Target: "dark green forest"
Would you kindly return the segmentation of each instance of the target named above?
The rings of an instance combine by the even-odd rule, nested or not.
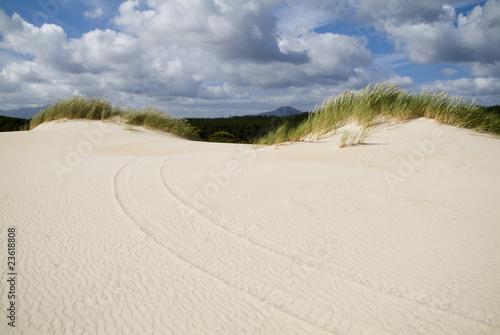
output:
[[[29,126],[30,120],[27,119],[10,117],[0,115],[0,132],[25,130],[29,129]]]
[[[292,126],[297,125],[303,121],[308,117],[309,113],[305,113],[282,117],[274,116],[235,116],[227,118],[188,118],[187,121],[195,128],[201,139],[205,141],[231,143],[252,143],[269,132],[284,123],[288,123]]]
[[[494,106],[483,107],[485,112],[500,114],[500,105],[492,105]]]

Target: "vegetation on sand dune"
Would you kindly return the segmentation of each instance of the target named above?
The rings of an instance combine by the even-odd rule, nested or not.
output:
[[[73,97],[59,102],[43,110],[32,118],[30,124],[30,130],[44,122],[65,118],[70,119],[105,120],[118,115],[126,124],[142,126],[149,129],[167,132],[186,138],[195,140],[199,138],[194,129],[185,119],[175,118],[165,113],[154,108],[146,108],[138,110],[130,109],[123,110],[117,106],[112,106],[108,100],[104,99],[81,97]]]
[[[444,124],[500,134],[500,114],[459,98],[450,96],[443,92],[424,92],[417,94],[403,90],[398,85],[382,83],[370,86],[358,91],[350,90],[344,92],[337,97],[326,101],[322,104],[316,107],[302,123],[292,126],[285,124],[279,126],[255,142],[261,145],[269,145],[287,142],[299,141],[311,135],[319,136],[335,130],[350,122],[355,122],[363,128],[367,128],[373,125],[382,118],[395,120],[401,122],[421,117],[430,118]]]
[[[145,109],[137,110],[129,109],[122,113],[122,116],[128,124],[142,126],[149,129],[166,132],[185,138],[193,140],[199,140],[200,138],[195,128],[191,126],[187,120],[178,118],[171,117],[170,115],[155,108],[143,108]]]
[[[210,135],[210,136],[208,140],[211,142],[228,143],[241,143],[241,140],[237,138],[232,134],[229,133],[225,131],[220,131]]]
[[[30,122],[30,130],[44,122],[63,118],[74,119],[104,120],[117,116],[127,124],[142,126],[150,129],[168,132],[192,140],[239,143],[252,143],[260,145],[269,145],[303,140],[307,138],[315,138],[337,129],[351,122],[357,123],[362,129],[356,133],[344,133],[340,143],[340,147],[363,143],[373,125],[382,120],[393,120],[401,122],[421,117],[430,118],[444,124],[500,134],[500,106],[483,107],[443,92],[424,92],[417,94],[402,89],[395,84],[380,83],[357,91],[349,90],[342,93],[336,98],[330,99],[317,106],[313,112],[284,117],[268,116],[246,116],[225,118],[205,119],[196,118],[190,119],[175,118],[154,108],[130,109],[124,110],[105,99],[78,97],[62,100],[36,114]]]
[[[365,140],[368,136],[370,128],[366,127],[368,128],[365,128],[361,131],[356,131],[348,130],[344,131],[339,143],[339,147],[341,148],[358,144],[364,144]]]
[[[63,118],[74,119],[103,120],[111,117],[120,113],[119,107],[113,107],[108,100],[104,99],[81,97],[73,97],[68,99],[62,100],[54,104],[43,110],[32,118],[30,124],[30,130],[42,123]]]
[[[266,134],[277,126],[285,122],[293,124],[298,124],[308,117],[308,113],[303,113],[294,115],[281,117],[277,116],[252,115],[242,116],[236,116],[221,118],[187,118],[188,122],[197,129],[202,140],[209,140],[214,137],[213,135],[219,132],[224,131],[233,135],[243,143],[253,143],[258,139]]]

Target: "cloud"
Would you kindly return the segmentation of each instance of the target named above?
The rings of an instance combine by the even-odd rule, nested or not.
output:
[[[0,63],[0,103],[12,105],[28,101],[44,104],[75,94],[86,94],[90,96],[108,96],[112,101],[131,106],[155,105],[181,115],[195,115],[196,111],[224,113],[248,113],[261,106],[262,110],[271,110],[281,104],[290,104],[305,110],[346,89],[360,88],[373,81],[391,81],[408,88],[414,87],[416,81],[404,72],[415,64],[431,64],[445,62],[462,67],[477,77],[500,76],[498,36],[498,0],[491,0],[468,13],[456,15],[457,1],[451,1],[444,7],[442,1],[352,0],[259,0],[193,0],[149,1],[127,0],[121,3],[106,29],[83,31],[75,38],[69,38],[62,27],[54,24],[34,25],[14,13],[10,18],[0,9],[0,53],[5,56]],[[314,29],[329,24],[342,25],[345,21],[356,22],[361,31],[369,25],[377,29],[378,36],[329,32],[321,33]],[[451,88],[473,97],[478,84],[471,78],[463,78],[467,83],[447,81],[425,84]],[[114,11],[93,0],[84,16],[88,19],[101,17]],[[369,46],[387,36],[399,51],[380,50],[373,56]],[[491,84],[498,84],[493,77]]]
[[[429,0],[412,1],[404,0],[359,0],[357,2],[355,18],[360,22],[381,21],[390,21],[399,23],[411,21],[430,22],[437,20],[438,18],[439,9],[442,7],[443,1]],[[454,2],[452,1],[447,1],[447,3]]]
[[[445,68],[441,70],[441,73],[445,75],[445,76],[449,76],[450,77],[455,76],[458,72],[458,70],[454,68]]]
[[[102,17],[104,13],[102,9],[103,8],[97,7],[95,10],[91,11],[85,11],[84,13],[84,17],[87,19],[93,19]]]
[[[443,7],[446,6],[456,9],[477,4],[482,4],[486,1],[442,0],[421,0],[417,1],[409,0],[362,0],[352,1],[346,0],[349,5],[344,6],[354,13],[353,18],[363,25],[369,23],[381,28],[385,22],[390,21],[398,26],[407,23],[431,23],[441,20]]]
[[[407,56],[404,52],[400,52],[396,53],[378,54],[374,58],[374,65],[382,69],[389,69],[391,70],[406,66],[408,66],[410,63]]]
[[[136,9],[139,5],[139,0],[128,0],[119,5],[119,15],[112,21],[124,30],[128,32],[137,33],[141,25],[155,15],[156,11],[154,10],[145,10],[141,11]]]
[[[469,13],[456,15],[455,9],[449,5],[443,5],[439,16],[439,20],[431,22],[412,21],[400,24],[393,21],[387,21],[384,28],[394,43],[397,50],[403,50],[407,53],[410,60],[419,64],[429,64],[447,62],[477,62],[488,64],[496,61],[500,52],[500,18],[499,14],[500,4],[498,0],[489,0],[482,6],[477,6]]]
[[[259,63],[286,62],[297,64],[309,61],[307,53],[292,52],[282,52],[278,46],[278,33],[276,24],[277,20],[272,12],[272,8],[264,3],[245,2],[240,4],[233,1],[186,1],[174,0],[167,3],[150,1],[151,9],[138,10],[139,4],[138,0],[128,0],[119,7],[120,15],[113,21],[124,29],[139,36],[143,41],[151,45],[175,43],[179,45],[195,45],[203,48],[225,60],[246,60]]]
[[[500,31],[500,4],[499,0],[479,1],[445,1],[425,0],[421,1],[385,0],[358,0],[354,6],[355,18],[361,23],[362,31],[368,38],[380,38],[386,35],[394,45],[397,53],[383,57],[377,55],[376,62],[383,63],[399,54],[404,53],[412,63],[424,65],[444,63],[453,63],[466,69],[473,77],[488,77],[500,75],[500,35],[496,32]],[[457,14],[457,8],[476,5],[473,9],[466,13]],[[456,75],[454,71],[444,70],[443,75]]]
[[[10,50],[23,55],[33,55],[43,59],[49,58],[53,52],[47,46],[60,48],[66,42],[66,34],[62,28],[53,24],[45,24],[39,28],[25,21],[15,12],[11,19],[0,9],[0,32],[4,38],[0,42],[0,48]]]
[[[41,27],[37,27],[21,19],[19,15],[15,13],[10,19],[1,11],[0,16],[0,31],[4,37],[0,44],[0,48],[10,50],[25,55],[34,56],[35,63],[59,72],[72,74],[89,72],[97,74],[106,71],[111,71],[124,65],[132,66],[136,65],[138,58],[141,58],[142,51],[136,39],[130,35],[110,30],[94,30],[83,34],[81,38],[68,40],[65,32],[61,27],[53,24],[45,24]]]
[[[0,48],[23,55],[33,60],[12,62],[1,68],[0,77],[5,91],[7,85],[12,96],[3,98],[3,103],[8,99],[18,100],[17,95],[32,97],[39,100],[40,104],[49,103],[66,96],[83,92],[90,95],[100,96],[107,93],[111,96],[116,95],[115,87],[120,91],[126,89],[127,84],[119,83],[137,83],[141,75],[143,52],[137,40],[132,36],[110,30],[95,30],[84,34],[78,39],[68,39],[63,29],[55,24],[45,24],[41,27],[37,27],[21,19],[19,15],[15,14],[10,18],[0,10],[0,29],[3,39],[0,43]]]
[[[402,76],[397,75],[393,75],[386,81],[389,83],[393,83],[398,85],[402,87],[406,87],[411,86],[414,84],[414,80],[408,76],[400,77]]]
[[[301,33],[305,31],[309,31],[317,27],[330,23],[336,18],[335,14],[329,11],[322,10],[321,8],[309,7],[304,4],[298,4],[294,5],[285,5],[280,7],[274,11],[278,18],[277,26],[280,31],[295,33]]]
[[[236,63],[225,63],[220,70],[220,78],[241,87],[252,89],[258,89],[302,87],[314,84],[331,85],[337,85],[347,81],[350,77],[359,75],[363,68],[371,63],[371,53],[364,46],[365,41],[352,37],[332,33],[320,34],[310,32],[297,39],[284,39],[280,41],[280,48],[287,51],[307,53],[310,57],[310,62],[303,64],[294,64],[286,62],[263,64],[254,62]]]
[[[10,63],[2,69],[1,79],[16,91],[30,92],[35,96],[38,89],[43,102],[76,92],[97,96],[107,95],[124,103],[141,101],[155,104],[183,102],[193,99],[225,101],[237,99],[250,99],[251,95],[283,94],[292,87],[306,87],[310,85],[322,85],[339,86],[355,77],[364,77],[364,68],[373,61],[365,39],[331,33],[319,34],[309,30],[300,35],[278,28],[279,18],[273,14],[276,2],[199,1],[195,2],[172,1],[167,3],[150,1],[148,6],[140,6],[139,1],[127,0],[120,5],[118,15],[113,20],[119,29],[93,30],[82,34],[80,38],[69,39],[61,27],[53,24],[36,27],[15,14],[10,18],[0,11],[0,32],[4,37],[0,44],[2,49],[32,57],[29,61]],[[312,18],[318,10],[311,8]],[[313,105],[319,101],[308,101]]]
[[[497,104],[500,99],[500,78],[463,78],[452,80],[442,80],[426,83],[418,86],[425,91],[445,91],[452,95],[456,95],[464,98],[470,100],[476,99],[476,103],[484,105],[490,105]]]
[[[472,75],[476,77],[499,77],[500,75],[500,61],[496,61],[492,62],[485,63],[477,62],[473,62],[465,64],[462,65],[467,68],[468,68],[471,74]]]

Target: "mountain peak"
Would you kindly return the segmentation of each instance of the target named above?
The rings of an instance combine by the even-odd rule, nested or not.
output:
[[[303,112],[290,106],[283,106],[271,111],[258,114],[256,115],[271,116],[287,116],[291,115],[300,114]]]

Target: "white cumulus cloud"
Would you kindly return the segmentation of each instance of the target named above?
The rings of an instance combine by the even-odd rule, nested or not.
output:
[[[498,93],[479,90],[479,79],[498,85],[496,77],[500,76],[499,0],[490,0],[475,7],[468,13],[458,14],[459,1],[359,0],[191,0],[149,1],[127,0],[114,9],[116,14],[104,28],[85,31],[71,39],[61,26],[54,24],[35,25],[16,13],[10,16],[0,9],[0,105],[14,107],[26,103],[43,105],[74,94],[105,96],[120,104],[136,106],[153,105],[184,116],[200,113],[248,113],[257,109],[270,110],[278,104],[290,104],[305,110],[346,89],[360,88],[373,81],[391,81],[408,88],[416,87],[410,74],[399,72],[413,64],[450,63],[450,67],[462,67],[474,77],[425,84],[438,89],[444,87],[472,98],[476,92],[486,100]],[[94,1],[84,14],[90,24],[114,11],[107,5]],[[370,44],[377,39],[388,38],[398,51],[386,50],[374,56],[370,50]],[[330,24],[341,26],[346,22],[361,28],[353,32],[347,30],[320,32],[316,28]],[[364,33],[368,27],[378,35]],[[443,73],[449,76],[453,71],[446,68]]]
[[[95,10],[91,11],[85,11],[84,13],[84,17],[87,19],[93,19],[102,17],[104,13],[102,8],[98,7]]]
[[[404,50],[412,61],[421,64],[428,64],[444,62],[480,62],[486,64],[497,61],[500,53],[500,12],[500,4],[498,0],[489,0],[482,6],[477,6],[469,13],[456,15],[454,8],[448,5],[443,6],[438,20],[430,22],[416,21],[401,23],[390,21],[386,22],[385,28],[398,49]]]
[[[441,70],[441,73],[445,75],[445,76],[449,76],[450,77],[455,76],[458,72],[458,70],[454,68],[445,68]]]

